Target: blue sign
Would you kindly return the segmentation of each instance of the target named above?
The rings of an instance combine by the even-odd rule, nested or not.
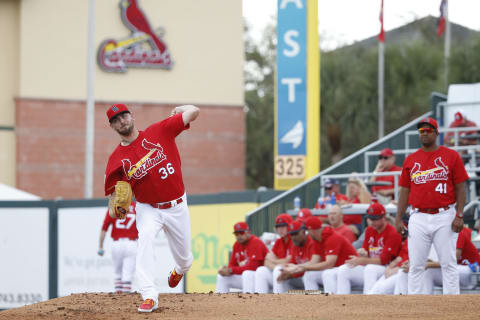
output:
[[[276,139],[277,145],[278,155],[306,155],[306,117],[307,103],[306,94],[307,82],[306,73],[307,59],[306,55],[307,47],[307,33],[306,0],[278,0],[277,45],[277,83],[276,87],[277,91],[277,135]]]

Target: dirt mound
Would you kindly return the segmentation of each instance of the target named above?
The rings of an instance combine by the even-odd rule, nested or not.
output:
[[[150,314],[139,314],[136,309],[142,300],[139,294],[131,294],[85,293],[54,299],[44,302],[0,312],[0,319],[13,319],[17,320],[36,319],[100,319],[104,320],[155,319],[180,319],[184,320],[215,319],[384,319],[478,319],[478,307],[479,295],[440,296],[376,296],[354,295],[284,294],[280,295],[236,294],[160,294],[159,299],[159,309]]]

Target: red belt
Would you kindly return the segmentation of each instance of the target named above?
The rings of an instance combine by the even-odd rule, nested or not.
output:
[[[178,198],[178,199],[167,202],[151,204],[152,207],[160,209],[167,209],[175,206],[183,202],[183,201],[182,197]]]
[[[439,208],[415,208],[418,212],[430,214],[436,214],[442,211],[448,210],[450,208],[448,205],[447,207]]]

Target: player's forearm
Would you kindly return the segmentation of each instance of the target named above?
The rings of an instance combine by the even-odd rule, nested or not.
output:
[[[456,199],[456,208],[457,212],[463,213],[464,208],[466,201],[466,193],[465,182],[463,182],[455,185]]]
[[[304,271],[318,271],[333,268],[335,265],[336,264],[329,261],[322,261],[324,262],[314,263],[307,263],[302,267],[306,270]]]
[[[359,257],[358,259],[359,265],[363,265],[372,264],[382,265],[381,261],[379,257]]]
[[[99,248],[102,249],[103,249],[103,245],[106,234],[106,231],[102,230],[100,234],[99,243]]]
[[[410,190],[410,189],[404,187],[400,187],[399,193],[399,197],[397,207],[397,211],[396,220],[399,221],[403,218],[404,215],[408,205],[408,201]]]

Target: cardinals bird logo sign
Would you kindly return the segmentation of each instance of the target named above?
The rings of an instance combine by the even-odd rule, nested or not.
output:
[[[155,68],[170,69],[172,66],[172,62],[168,48],[162,38],[164,31],[161,27],[154,30],[150,25],[144,13],[138,5],[138,0],[120,0],[121,17],[124,24],[131,32],[131,35],[121,39],[108,39],[103,41],[99,48],[97,56],[100,67],[104,70],[110,72],[126,72],[128,67],[145,68]]]

